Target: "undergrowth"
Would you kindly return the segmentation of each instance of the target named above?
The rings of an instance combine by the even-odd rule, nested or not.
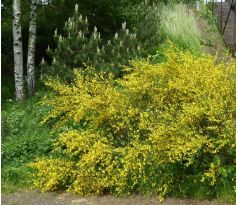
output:
[[[3,192],[12,192],[25,187],[29,186],[30,181],[31,181],[29,172],[30,172],[29,168],[25,164],[30,161],[34,158],[40,156],[46,156],[50,152],[52,139],[50,133],[50,129],[46,125],[40,126],[39,124],[42,118],[46,113],[47,109],[39,106],[38,102],[46,92],[38,92],[36,96],[22,102],[17,102],[10,100],[4,102],[2,106],[1,128],[2,132],[1,162],[2,170],[2,188]]]

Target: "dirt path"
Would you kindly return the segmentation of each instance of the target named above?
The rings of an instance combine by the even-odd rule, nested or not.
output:
[[[110,196],[96,197],[80,197],[72,195],[68,193],[41,193],[37,191],[25,191],[23,192],[18,192],[10,194],[2,194],[2,205],[161,205],[218,205],[231,205],[226,203],[215,200],[204,200],[202,201],[190,199],[166,199],[163,203],[159,203],[159,201],[155,198],[143,198],[138,196],[126,198],[118,198]]]

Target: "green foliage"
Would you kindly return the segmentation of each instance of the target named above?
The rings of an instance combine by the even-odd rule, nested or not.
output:
[[[111,74],[99,73],[89,67],[87,71],[75,70],[73,83],[69,84],[64,84],[52,78],[45,83],[57,93],[52,98],[44,99],[42,103],[52,107],[43,122],[54,122],[56,127],[60,127],[66,124],[70,124],[72,128],[61,133],[59,138],[54,144],[54,152],[59,156],[39,158],[29,166],[35,169],[35,186],[44,191],[55,190],[63,188],[82,195],[101,194],[129,194],[133,193],[150,194],[157,194],[162,199],[169,194],[186,196],[221,197],[224,192],[223,187],[229,187],[231,196],[235,196],[235,62],[222,61],[218,63],[216,57],[208,55],[196,56],[188,52],[182,52],[171,46],[166,55],[168,61],[160,64],[153,64],[143,61],[132,62],[133,67],[126,67],[124,71],[128,74],[116,81]],[[196,188],[193,193],[191,188]]]
[[[121,64],[127,64],[129,59],[135,58],[139,56],[141,47],[136,37],[135,33],[132,34],[126,26],[126,22],[122,23],[122,28],[120,32],[116,32],[113,38],[104,43],[101,38],[101,34],[97,31],[97,27],[94,27],[94,32],[89,32],[88,23],[88,19],[83,17],[78,13],[78,9],[77,7],[73,17],[68,20],[65,24],[65,28],[66,37],[62,37],[61,35],[57,35],[57,30],[55,33],[55,37],[57,40],[57,48],[53,51],[49,49],[48,50],[53,59],[52,66],[47,66],[44,62],[42,66],[44,74],[45,73],[53,75],[58,75],[62,79],[70,80],[72,76],[72,70],[77,67],[82,67],[83,65],[94,66],[97,70],[101,69],[105,71],[110,71],[116,74],[116,75],[120,75],[121,68]]]
[[[9,125],[6,117],[5,114],[2,113],[1,118],[1,138],[3,142],[5,138],[9,135],[10,131]]]
[[[186,5],[182,4],[170,4],[166,6],[164,6],[161,10],[161,25],[162,33],[170,40],[174,43],[180,48],[183,49],[187,49],[198,52],[201,51],[200,46],[201,34],[197,26],[197,23],[196,18],[192,10],[187,8]]]
[[[138,35],[138,40],[140,41],[144,48],[143,57],[147,57],[149,53],[150,54],[154,54],[157,50],[160,45],[164,40],[165,36],[161,31],[160,27],[161,23],[160,15],[161,11],[161,8],[163,4],[158,2],[156,3],[152,1],[145,0],[135,8],[136,16],[135,14],[131,17],[133,22],[134,22],[134,26],[135,30]]]
[[[218,24],[217,20],[216,15],[213,14],[214,11],[215,13],[216,6],[218,5],[216,5],[211,2],[209,2],[205,4],[202,1],[199,6],[199,11],[198,11],[207,21],[209,27],[209,31],[218,32]]]
[[[32,180],[29,176],[31,171],[27,166],[22,164],[22,163],[15,162],[10,164],[2,166],[2,171],[1,175],[2,179],[2,192],[5,193],[10,193],[18,191],[19,189],[23,189],[27,187],[29,187],[32,182]]]
[[[44,125],[40,126],[39,124],[42,117],[46,114],[48,110],[39,106],[38,102],[46,92],[38,92],[35,96],[28,100],[22,102],[8,101],[4,101],[2,108],[2,122],[1,126],[2,140],[1,154],[2,172],[2,188],[4,192],[12,192],[16,191],[20,188],[24,188],[28,186],[31,180],[29,175],[30,171],[28,167],[24,164],[39,156],[47,156],[52,149],[52,143],[53,139],[51,138],[50,131],[48,127]]]
[[[216,32],[218,31],[218,25],[216,17],[214,15],[211,10],[207,9],[205,15],[204,15],[207,20],[209,27],[210,30]]]
[[[14,161],[26,162],[38,156],[46,155],[50,152],[51,148],[50,143],[51,145],[51,140],[52,141],[48,135],[50,133],[44,132],[46,133],[34,133],[34,132],[29,135],[23,136],[19,136],[19,138],[13,137],[8,138],[4,143],[2,146],[2,163],[8,163]]]
[[[35,157],[44,155],[48,153],[51,148],[50,145],[52,140],[49,135],[49,129],[45,126],[39,126],[39,122],[42,117],[47,111],[47,109],[41,107],[36,103],[42,96],[41,92],[36,94],[38,95],[30,100],[20,103],[12,101],[6,102],[3,107],[2,116],[3,121],[2,126],[3,135],[2,154],[2,163],[6,164],[10,163],[14,161],[18,161],[25,162]]]

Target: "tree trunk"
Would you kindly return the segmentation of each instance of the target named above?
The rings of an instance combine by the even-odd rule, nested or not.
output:
[[[31,0],[30,11],[30,18],[29,35],[28,48],[27,67],[27,77],[28,91],[30,96],[34,95],[35,89],[35,50],[36,32],[36,18],[37,4],[37,0]]]
[[[14,60],[14,66],[15,80],[16,100],[23,100],[24,98],[24,88],[23,69],[23,61],[22,42],[22,38],[21,29],[20,18],[21,14],[20,5],[20,0],[13,0],[13,40]]]

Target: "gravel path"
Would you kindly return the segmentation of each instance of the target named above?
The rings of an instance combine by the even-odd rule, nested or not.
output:
[[[215,200],[202,200],[202,201],[191,199],[174,199],[176,198],[167,199],[161,203],[155,198],[143,198],[138,196],[126,198],[118,198],[110,196],[96,197],[80,197],[67,193],[41,193],[37,191],[25,191],[23,192],[19,192],[8,194],[2,194],[1,200],[3,205],[231,205],[226,203]]]

